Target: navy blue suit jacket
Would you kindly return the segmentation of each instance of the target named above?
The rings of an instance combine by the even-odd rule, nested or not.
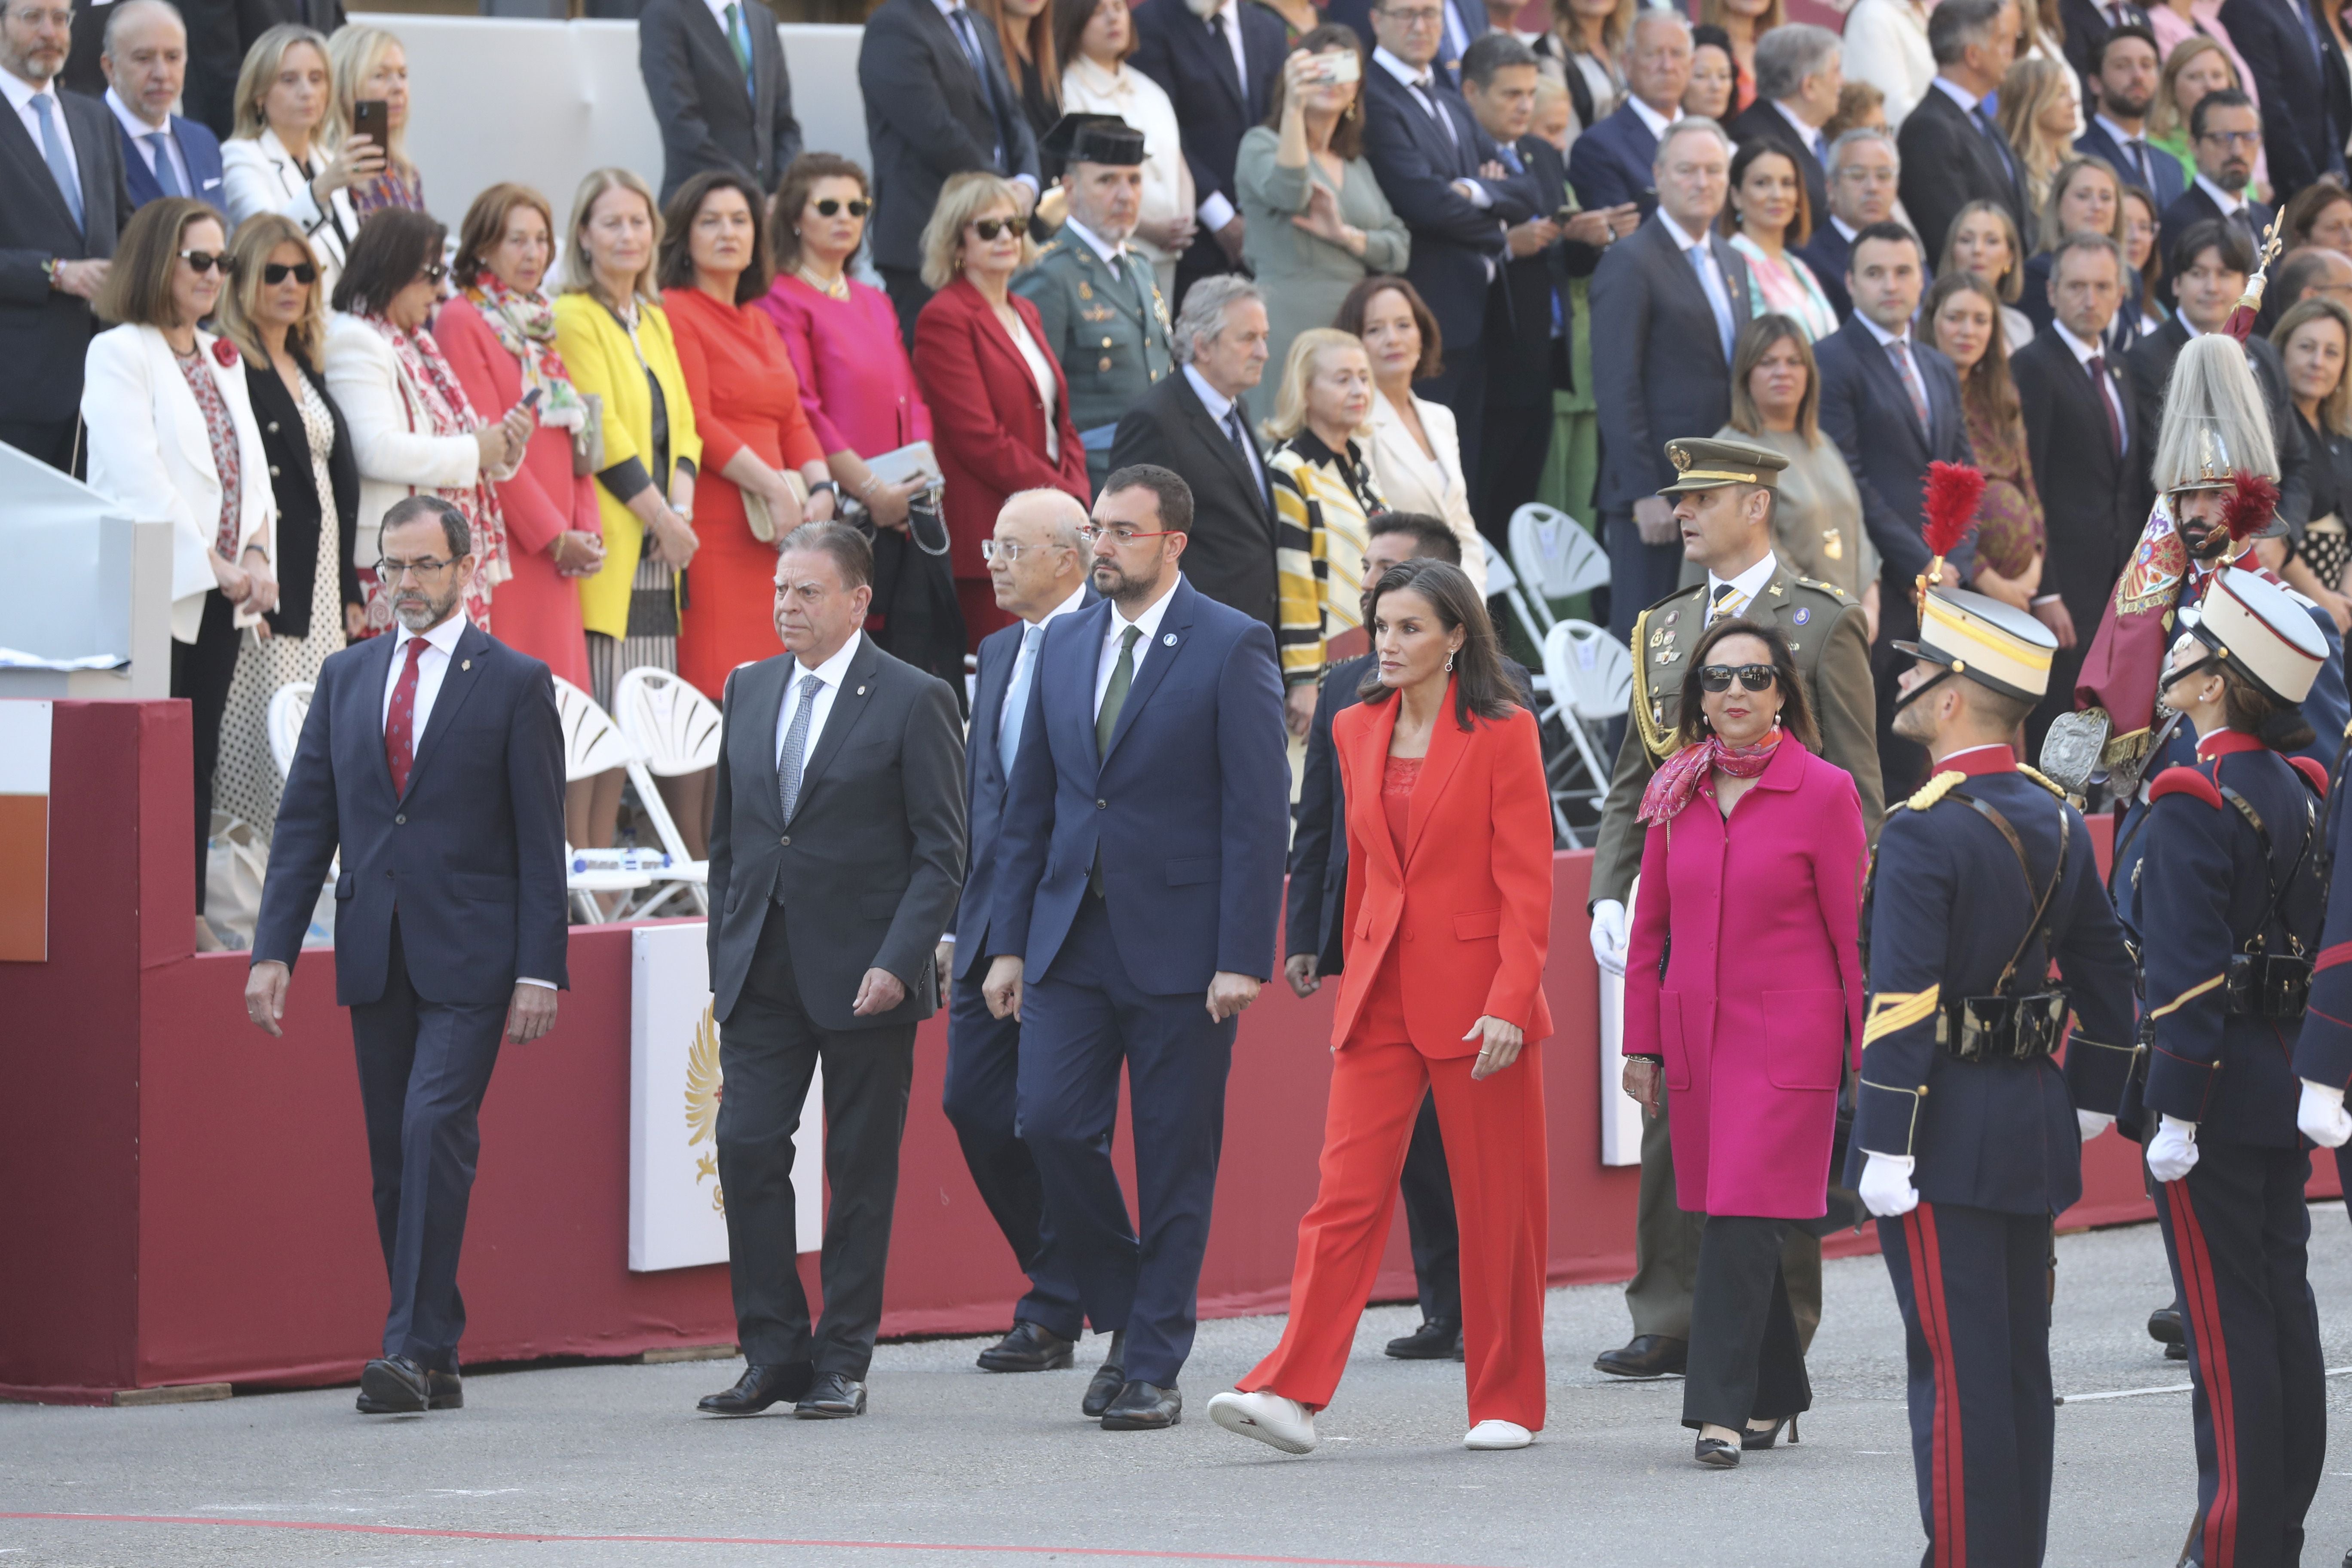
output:
[[[1262,623],[1209,599],[1180,579],[1121,711],[1107,752],[1097,752],[1094,696],[1101,647],[1113,613],[1108,601],[1048,626],[1001,825],[989,952],[1023,954],[1029,983],[1048,973],[1078,912],[1099,852],[1112,935],[1134,984],[1150,995],[1202,994],[1217,971],[1270,979],[1275,973],[1288,821],[1287,739],[1272,635]]]
[[[1166,89],[1176,112],[1182,153],[1193,176],[1196,205],[1219,193],[1239,206],[1235,171],[1239,142],[1248,130],[1265,121],[1288,47],[1286,26],[1276,13],[1262,5],[1244,4],[1237,8],[1249,77],[1237,92],[1229,47],[1180,0],[1149,0],[1133,10],[1137,44],[1130,64]],[[1195,240],[1195,254],[1217,272],[1227,269],[1223,252],[1205,226]]]
[[[1534,215],[1541,199],[1534,175],[1524,174],[1499,181],[1481,179],[1477,169],[1500,155],[1456,93],[1440,87],[1432,99],[1454,125],[1451,139],[1409,90],[1377,62],[1365,71],[1364,153],[1382,193],[1411,232],[1411,258],[1405,273],[1434,313],[1449,353],[1478,344],[1484,326],[1490,259],[1498,266],[1506,247],[1505,228]],[[1492,204],[1484,209],[1452,187],[1460,179],[1471,179],[1488,191]]]
[[[1910,351],[1927,388],[1930,426],[1923,431],[1905,385],[1887,353],[1860,317],[1850,317],[1840,331],[1814,345],[1821,384],[1820,428],[1838,445],[1853,472],[1863,504],[1864,526],[1891,575],[1906,580],[1924,571],[1930,559],[1922,537],[1921,501],[1929,462],[1973,463],[1956,370],[1943,354],[1913,340]],[[1948,558],[1966,582],[1972,570],[1974,530]]]
[[[1716,315],[1697,275],[1659,218],[1654,216],[1625,239],[1605,248],[1591,289],[1594,395],[1599,404],[1602,448],[1597,505],[1607,511],[1624,512],[1673,480],[1663,443],[1682,437],[1711,437],[1730,416],[1730,371]],[[1745,263],[1723,238],[1710,233],[1708,246],[1727,287],[1734,325],[1744,325],[1752,316]]]
[[[1568,179],[1582,208],[1595,209],[1635,202],[1645,220],[1654,213],[1657,204],[1654,169],[1658,142],[1629,100],[1577,138],[1569,153]]]
[[[2154,196],[2158,216],[2183,195],[2188,180],[2177,159],[2165,150],[2150,144],[2147,149],[2147,163],[2153,183],[2145,182],[2130,157],[2094,116],[2074,145],[2074,153],[2100,157],[2117,170],[2126,183],[2142,185]]]
[[[1795,251],[1808,264],[1841,322],[1852,313],[1852,300],[1845,281],[1851,260],[1851,244],[1827,215],[1818,216],[1807,244]]]
[[[2352,85],[2343,58],[2320,24],[2321,48],[2315,54],[2297,0],[2224,0],[2219,18],[2243,59],[2260,100],[2263,143],[2274,199],[2282,204],[2323,174],[2345,173],[2344,142],[2352,132]]]
[[[330,656],[322,667],[278,815],[252,958],[296,964],[322,880],[340,848],[335,933],[337,1002],[347,1006],[376,1002],[385,994],[392,921],[397,907],[409,978],[419,996],[443,1004],[504,1004],[520,976],[568,984],[562,740],[548,667],[469,626],[461,634],[418,742],[406,792],[395,798],[383,741],[383,704],[396,636],[385,633]]]
[[[226,214],[220,142],[206,126],[173,114],[168,126],[186,165],[191,188],[187,193]],[[126,189],[134,208],[161,198],[165,194],[142,152],[109,108],[120,139]]]

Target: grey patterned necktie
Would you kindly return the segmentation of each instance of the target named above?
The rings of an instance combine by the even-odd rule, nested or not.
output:
[[[782,820],[788,826],[793,817],[801,790],[807,742],[816,698],[824,682],[813,672],[802,679],[799,702],[788,727],[778,763],[778,778]]]

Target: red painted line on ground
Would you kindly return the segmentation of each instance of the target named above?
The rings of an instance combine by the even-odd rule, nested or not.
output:
[[[0,1521],[16,1521],[222,1527],[401,1537],[527,1542],[672,1544],[816,1548],[956,1553],[1054,1554],[1124,1560],[1278,1564],[1293,1568],[1473,1568],[1466,1564],[1210,1552],[1093,1547],[642,1534],[583,1534],[468,1530],[285,1520],[229,1519],[214,1517],[0,1511]]]

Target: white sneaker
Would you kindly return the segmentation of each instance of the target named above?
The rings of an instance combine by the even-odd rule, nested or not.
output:
[[[1213,1396],[1208,1405],[1209,1417],[1221,1428],[1255,1439],[1286,1453],[1301,1455],[1311,1452],[1318,1445],[1313,1414],[1296,1401],[1268,1391],[1248,1393],[1224,1392]]]
[[[1507,1421],[1489,1419],[1481,1422],[1467,1433],[1464,1440],[1464,1447],[1475,1451],[1507,1450],[1530,1447],[1535,1437],[1526,1427]]]

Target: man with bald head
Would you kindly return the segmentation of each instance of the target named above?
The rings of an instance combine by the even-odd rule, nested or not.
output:
[[[104,100],[114,118],[121,142],[126,189],[135,207],[165,196],[194,196],[226,213],[219,141],[207,127],[172,112],[182,95],[187,71],[188,35],[180,13],[171,0],[121,0],[109,8],[100,66],[109,84]]]
[[[995,1018],[982,995],[1001,816],[1046,625],[1091,603],[1086,550],[1077,531],[1090,521],[1083,504],[1059,489],[1032,489],[1009,497],[983,549],[998,607],[1019,618],[982,640],[966,753],[969,867],[955,926],[940,944],[939,972],[954,976],[943,1109],[956,1131],[975,1184],[1031,1282],[1008,1334],[979,1355],[979,1366],[998,1373],[1067,1368],[1085,1320],[1076,1272],[1055,1250],[1045,1219],[1037,1166],[1016,1130],[1015,1090],[1021,1026],[1017,1017]]]

